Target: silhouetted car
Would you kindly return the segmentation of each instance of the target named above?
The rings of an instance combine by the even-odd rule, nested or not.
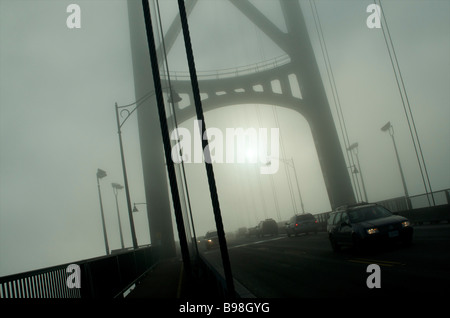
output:
[[[271,219],[267,219],[265,220],[260,222],[257,227],[257,233],[258,237],[264,236],[267,235],[278,235],[278,225],[275,220]]]
[[[236,236],[239,237],[244,237],[248,235],[248,229],[246,227],[242,227],[238,229],[236,233]]]
[[[296,215],[290,218],[289,222],[286,223],[285,230],[289,238],[291,235],[297,235],[301,233],[307,233],[312,232],[317,233],[319,226],[318,222],[312,214],[307,213],[300,215]]]
[[[259,232],[258,226],[253,227],[249,228],[248,229],[247,235],[248,237],[253,236],[258,236]]]
[[[404,217],[392,214],[388,209],[376,204],[369,204],[365,203],[352,206],[338,208],[336,212],[332,212],[329,217],[327,227],[330,242],[333,250],[338,251],[341,245],[353,246],[358,249],[372,243],[392,241],[401,241],[406,244],[410,244],[412,241],[413,229],[408,219]]]
[[[210,231],[208,232],[207,232],[204,239],[205,243],[205,245],[208,250],[212,248],[220,246],[219,245],[219,241],[217,231]]]

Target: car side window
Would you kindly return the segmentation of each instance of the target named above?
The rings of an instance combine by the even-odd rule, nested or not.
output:
[[[349,218],[347,213],[345,211],[344,213],[343,211],[341,221],[340,223],[346,222],[345,223],[349,224]]]
[[[334,220],[333,224],[340,224],[341,218],[342,213],[340,212],[341,213],[337,213]]]
[[[336,214],[334,213],[330,213],[327,223],[330,225],[333,225],[334,223],[334,219]]]

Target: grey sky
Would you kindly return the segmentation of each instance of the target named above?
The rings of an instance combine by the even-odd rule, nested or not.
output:
[[[129,42],[126,2],[121,0],[76,1],[36,0],[0,0],[0,276],[104,254],[98,195],[95,174],[98,167],[109,173],[101,183],[110,248],[120,248],[116,210],[111,182],[123,183],[113,103],[126,104],[135,101]],[[390,137],[379,130],[388,120],[392,123],[410,195],[419,194],[424,191],[396,83],[381,31],[368,29],[365,23],[368,13],[364,10],[371,1],[349,0],[322,1],[316,1],[351,142],[358,142],[360,159],[370,201],[374,201],[400,196],[403,192]],[[383,1],[383,3],[420,138],[433,189],[440,190],[450,187],[450,127],[447,122],[450,117],[450,2],[445,0],[411,1]],[[198,70],[209,70],[243,66],[273,58],[283,53],[230,4],[224,0],[208,1],[200,1],[190,18],[193,46]],[[226,230],[234,230],[239,226],[253,226],[264,216],[261,195],[263,190],[268,216],[275,218],[268,179],[258,180],[251,167],[216,165],[215,169]],[[302,115],[283,109],[278,109],[287,156],[294,158],[305,206],[312,213],[328,211],[329,207],[324,184],[308,125]],[[210,205],[204,197],[209,197],[203,165],[188,165],[187,170],[197,235],[202,235],[214,226]],[[256,126],[255,109],[259,107],[268,128],[274,125],[272,108],[266,105],[224,108],[206,114],[207,126],[217,128]],[[145,202],[136,118],[132,117],[123,128],[127,165],[133,202]],[[280,165],[280,173],[274,176],[284,219],[292,214],[292,205],[287,195],[284,168]],[[308,0],[301,2],[321,71],[326,75]],[[168,57],[171,71],[186,71],[183,43],[179,37]],[[72,2],[81,6],[82,28],[70,30],[66,26],[66,8]],[[281,13],[274,1],[252,0],[282,29]],[[139,245],[149,243],[146,212],[134,215]],[[125,243],[131,245],[125,197],[122,192],[119,199]],[[175,0],[161,0],[164,28],[169,23],[176,7]],[[184,126],[192,129],[192,122],[185,122]],[[328,81],[324,77],[325,86],[330,94]],[[329,100],[335,115],[334,104]]]

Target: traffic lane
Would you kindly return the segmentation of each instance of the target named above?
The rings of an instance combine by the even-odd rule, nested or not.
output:
[[[449,266],[448,237],[444,235],[433,235],[433,230],[417,227],[414,244],[409,248],[398,245],[356,253],[351,249],[345,249],[340,253],[332,252],[326,233],[320,233],[288,238],[286,237],[270,238],[264,241],[239,245],[229,250],[232,268],[234,277],[258,297],[295,297],[378,296],[387,295],[398,296],[406,293],[410,295],[429,294],[441,295],[449,291]],[[374,263],[379,264],[381,272],[381,290],[369,289],[365,283],[368,277],[367,266]],[[204,255],[210,261],[220,267],[220,256],[216,250]],[[450,227],[442,227],[446,234]]]
[[[288,238],[286,237],[270,238],[265,241],[260,241],[229,248],[230,259],[234,278],[242,284],[257,297],[268,298],[313,297],[324,296],[336,293],[338,288],[342,296],[351,295],[355,287],[354,285],[360,283],[360,280],[350,281],[348,273],[344,274],[339,270],[339,264],[343,261],[333,253],[329,245],[323,243],[327,243],[327,238],[325,233],[314,234]],[[221,267],[219,251],[211,251],[205,254],[205,258],[215,266]]]

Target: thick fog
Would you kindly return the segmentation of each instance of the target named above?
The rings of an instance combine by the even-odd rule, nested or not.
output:
[[[106,171],[107,176],[99,181],[110,249],[121,248],[116,203],[111,183],[124,184],[121,163],[114,105],[132,104],[139,96],[135,96],[126,0],[0,0],[0,276],[102,255],[105,253],[96,176],[97,168]],[[359,160],[369,201],[378,201],[405,195],[391,138],[381,127],[390,121],[394,128],[396,144],[410,195],[423,194],[425,190],[396,80],[382,30],[368,27],[366,7],[374,2],[357,0],[300,1],[340,139],[343,143],[336,109],[311,5],[315,3],[319,17],[350,143],[358,143]],[[383,1],[383,7],[425,159],[432,191],[450,188],[450,104],[450,2],[441,0],[407,1]],[[198,72],[240,68],[280,57],[287,54],[227,0],[199,0],[189,18],[193,49]],[[330,204],[309,124],[300,113],[274,105],[252,104],[225,107],[205,113],[206,125],[224,131],[232,127],[279,127],[284,150],[279,156],[294,163],[305,211],[313,214],[330,211]],[[276,175],[261,175],[259,171],[262,162],[250,164],[213,164],[225,230],[231,232],[241,227],[251,227],[267,217],[282,221],[301,211],[292,167],[281,161]],[[185,167],[196,233],[200,236],[215,228],[204,164],[186,163]],[[132,203],[146,203],[137,121],[135,114],[121,127]],[[253,4],[282,32],[287,31],[280,5],[275,0],[251,0]],[[167,54],[167,62],[171,72],[188,72],[181,33]],[[151,243],[145,205],[137,205],[139,212],[133,214],[139,246]],[[119,190],[118,200],[125,246],[132,246],[124,190]],[[165,32],[176,15],[176,0],[160,0],[161,24]],[[81,27],[70,29],[66,22],[70,14],[66,9],[73,2],[81,8]],[[179,125],[193,131],[194,123],[191,118]],[[294,191],[295,201],[291,199],[290,191]],[[293,183],[288,187],[288,174]]]

